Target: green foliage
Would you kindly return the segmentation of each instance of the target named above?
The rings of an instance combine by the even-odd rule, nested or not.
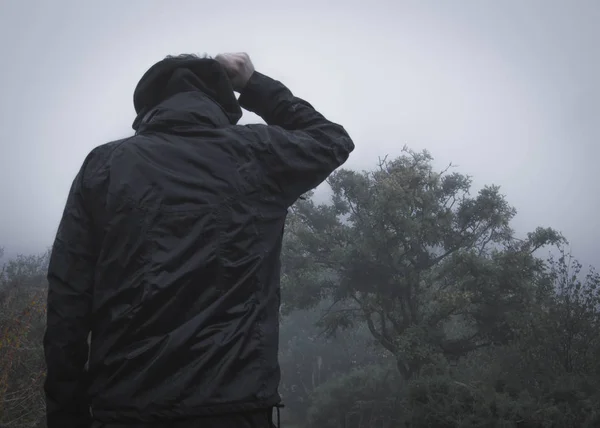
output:
[[[384,397],[365,380],[364,390],[360,386],[360,372],[336,378],[318,388],[319,393],[314,395],[310,414],[315,426],[351,426],[349,420],[361,420],[362,426],[380,426],[364,422],[366,410],[378,408],[378,412],[398,423],[387,426],[420,427],[470,427],[589,428],[600,426],[600,368],[598,340],[598,323],[600,312],[598,296],[599,275],[592,269],[584,277],[580,273],[581,265],[561,249],[559,258],[550,258],[540,279],[544,292],[534,299],[520,316],[514,315],[510,320],[514,334],[507,343],[478,349],[453,362],[443,359],[423,365],[419,373],[407,382],[394,382],[395,387]],[[381,410],[393,402],[396,410],[394,415]],[[410,335],[416,342],[423,331],[413,330]],[[377,385],[378,372],[374,370],[369,375]],[[357,411],[354,403],[366,403],[367,407]],[[372,400],[363,400],[366,394]]]
[[[394,397],[398,380],[397,374],[393,367],[382,365],[377,365],[354,369],[344,375],[336,377],[316,389],[312,400],[312,404],[308,412],[308,419],[310,427],[329,428],[336,428],[342,426],[348,428],[363,426],[374,426],[383,422],[390,423],[394,402],[390,397]]]
[[[323,318],[323,329],[331,334],[364,323],[376,340],[396,357],[399,371],[407,379],[419,372],[423,365],[445,358],[455,359],[483,346],[507,342],[513,336],[512,315],[523,311],[535,296],[535,284],[543,267],[532,254],[543,245],[563,243],[561,235],[551,229],[537,229],[523,241],[515,238],[509,224],[515,213],[495,186],[483,187],[475,197],[469,196],[470,178],[459,173],[435,172],[431,164],[432,158],[427,152],[417,153],[405,149],[404,155],[390,162],[383,161],[375,171],[360,173],[342,169],[331,176],[329,182],[333,191],[332,203],[317,205],[310,199],[297,202],[290,216],[284,251],[284,297],[287,308],[311,308],[326,297],[334,302]]]
[[[5,263],[0,271],[0,425],[4,423],[17,427],[26,426],[36,423],[42,418],[45,406],[42,386],[45,370],[43,357],[42,340],[45,322],[45,273],[48,260],[48,253],[37,256],[20,256]]]
[[[280,353],[279,357],[282,374],[282,379],[279,389],[286,406],[284,413],[287,419],[292,418],[296,420],[304,419],[314,395],[318,388],[329,381],[354,369],[375,364],[382,364],[389,359],[389,354],[374,346],[372,337],[364,328],[346,332],[336,337],[327,337],[322,335],[318,326],[319,315],[317,311],[294,311],[283,319],[280,328]],[[318,306],[323,309],[328,306],[327,302],[323,302]]]
[[[421,377],[410,380],[402,407],[406,427],[434,426],[439,427],[538,427],[558,428],[593,427],[600,421],[598,383],[578,376],[557,374],[553,378],[549,376],[544,377],[545,382],[517,363],[520,357],[513,349],[503,347],[471,354],[446,374],[441,374]]]
[[[299,201],[292,209],[284,243],[284,263],[283,300],[286,313],[295,309],[316,310],[323,315],[316,325],[330,337],[366,328],[378,345],[392,354],[401,377],[388,388],[374,388],[389,365],[351,370],[347,375],[329,377],[309,395],[311,427],[382,426],[379,421],[356,417],[371,409],[393,405],[395,416],[380,410],[389,418],[386,426],[421,427],[600,427],[600,334],[600,276],[592,269],[584,276],[578,263],[564,251],[565,239],[556,230],[539,227],[519,240],[509,226],[515,213],[495,185],[482,188],[476,195],[470,195],[470,178],[462,174],[432,171],[430,154],[407,151],[399,159],[383,162],[372,172],[337,171],[329,180],[333,193],[331,204],[317,204],[311,199]],[[558,247],[560,256],[544,261],[535,255],[546,246]]]

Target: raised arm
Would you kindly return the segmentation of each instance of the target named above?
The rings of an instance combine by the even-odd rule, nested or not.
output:
[[[242,107],[257,114],[264,119],[267,125],[248,125],[247,129],[251,131],[255,153],[270,184],[285,198],[286,202],[290,205],[301,195],[322,183],[333,171],[344,163],[354,149],[354,143],[343,127],[328,120],[306,101],[297,97],[282,83],[255,71],[247,55],[221,62],[230,70],[234,85],[241,93],[239,100]],[[238,61],[236,69],[234,60]]]

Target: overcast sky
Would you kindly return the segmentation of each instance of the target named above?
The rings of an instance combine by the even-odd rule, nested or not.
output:
[[[57,0],[51,1],[5,0],[0,2],[0,95],[0,243],[9,253],[41,251],[52,243],[69,187],[86,154],[95,146],[130,135],[134,113],[131,93],[146,68],[167,54],[189,52],[216,54],[223,51],[247,51],[259,70],[281,81],[351,133],[357,148],[346,166],[361,169],[373,168],[379,156],[398,156],[404,143],[415,150],[429,149],[440,168],[452,161],[460,172],[472,175],[477,186],[497,183],[518,211],[514,224],[520,234],[539,226],[551,226],[565,233],[580,260],[600,266],[600,48],[600,0],[550,0],[326,1],[256,1],[231,2],[123,0],[103,1]],[[246,113],[244,123],[258,120]]]

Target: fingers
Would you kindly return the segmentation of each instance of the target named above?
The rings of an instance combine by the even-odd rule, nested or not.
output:
[[[244,52],[240,52],[238,53],[225,53],[217,55],[215,58],[225,69],[232,83],[234,90],[241,90],[246,84],[254,71],[254,67],[248,54]]]
[[[242,69],[250,60],[248,53],[227,53],[223,54],[219,54],[214,58],[223,65],[226,69],[230,69],[234,71]]]

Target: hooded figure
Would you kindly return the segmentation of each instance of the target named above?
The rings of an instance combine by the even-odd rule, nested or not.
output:
[[[193,92],[201,93],[207,100],[207,108],[219,106],[231,125],[235,125],[242,116],[242,111],[236,98],[230,81],[221,64],[211,58],[199,58],[194,55],[181,55],[174,57],[170,56],[154,65],[143,75],[134,92],[134,105],[137,115],[132,128],[137,131],[140,124],[145,116],[162,101],[178,93]]]
[[[48,273],[47,329],[44,338],[47,372],[45,385],[48,428],[133,427],[272,427],[272,410],[279,405],[278,325],[280,296],[280,252],[287,209],[304,193],[320,184],[347,159],[354,146],[344,128],[325,119],[308,102],[296,97],[281,83],[255,71],[236,100],[227,72],[217,60],[187,56],[166,58],[150,68],[135,89],[134,104],[137,113],[134,136],[98,146],[89,153],[72,184],[54,243]],[[240,106],[261,116],[267,124],[237,126],[242,113]]]

